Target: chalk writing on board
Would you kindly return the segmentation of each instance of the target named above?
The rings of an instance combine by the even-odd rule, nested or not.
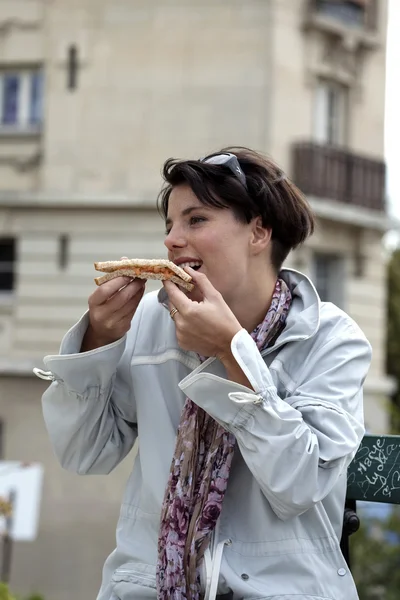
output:
[[[361,494],[363,498],[378,496],[382,496],[390,499],[393,492],[400,489],[400,443],[387,438],[382,437],[376,439],[372,446],[361,443],[355,458],[353,468],[348,477],[348,485],[355,485],[361,490]]]

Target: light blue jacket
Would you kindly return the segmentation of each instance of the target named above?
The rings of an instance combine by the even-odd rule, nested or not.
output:
[[[88,322],[87,314],[65,335],[59,356],[47,356],[44,363],[53,382],[43,396],[44,419],[56,453],[64,468],[82,474],[108,474],[131,450],[139,431],[139,452],[124,495],[117,532],[117,548],[106,561],[98,600],[133,600],[156,599],[155,574],[160,511],[171,462],[180,415],[187,395],[236,436],[237,446],[220,520],[203,564],[202,578],[206,599],[233,589],[233,600],[358,600],[356,589],[339,547],[346,489],[346,470],[364,434],[362,388],[371,360],[371,347],[355,322],[333,304],[321,302],[311,282],[301,273],[285,269],[281,273],[293,293],[293,301],[284,331],[273,346],[260,354],[249,334],[243,329],[232,339],[232,352],[255,390],[227,380],[222,366],[217,359],[209,359],[201,365],[196,354],[179,349],[173,322],[161,300],[163,294],[150,293],[142,300],[127,337],[105,347],[85,353],[78,353]]]

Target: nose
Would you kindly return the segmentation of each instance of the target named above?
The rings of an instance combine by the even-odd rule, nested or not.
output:
[[[164,243],[169,252],[172,253],[175,249],[179,248],[183,248],[187,246],[187,242],[184,236],[182,231],[175,226],[173,226],[170,230],[164,241]]]

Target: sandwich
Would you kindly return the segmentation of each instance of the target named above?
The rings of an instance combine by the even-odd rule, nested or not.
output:
[[[188,273],[171,261],[163,259],[125,259],[117,261],[97,262],[94,263],[95,270],[106,273],[102,276],[95,278],[95,283],[99,286],[108,281],[114,278],[122,276],[150,280],[169,280],[188,291],[192,291],[195,286],[191,283],[192,278]]]

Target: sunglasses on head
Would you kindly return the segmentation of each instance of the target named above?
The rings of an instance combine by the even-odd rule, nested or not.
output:
[[[235,154],[229,153],[220,153],[222,154],[211,155],[204,158],[199,161],[207,164],[220,165],[229,168],[232,173],[236,176],[245,188],[247,190],[247,186],[246,177],[240,166],[239,162]]]

